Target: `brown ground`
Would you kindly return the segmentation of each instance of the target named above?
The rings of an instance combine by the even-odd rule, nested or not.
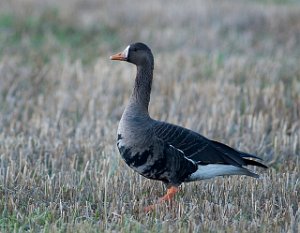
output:
[[[150,1],[127,0],[95,1],[71,1],[10,0],[0,2],[0,232],[104,232],[298,232],[300,228],[300,166],[299,162],[300,138],[300,5],[295,1],[216,1],[180,0]],[[124,63],[111,62],[107,57],[136,41],[143,41],[151,47],[156,60],[155,76],[150,109],[152,117],[188,127],[206,136],[226,143],[234,147],[263,157],[270,167],[267,171],[257,170],[261,175],[260,179],[241,177],[222,178],[183,185],[173,204],[162,205],[157,211],[147,215],[142,212],[142,207],[152,202],[166,191],[161,183],[144,179],[126,166],[118,154],[115,143],[117,125],[132,88],[135,71],[134,66]]]

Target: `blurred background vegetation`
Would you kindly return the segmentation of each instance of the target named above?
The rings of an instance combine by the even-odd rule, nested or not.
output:
[[[174,49],[194,53],[219,53],[221,57],[228,55],[243,54],[251,55],[256,57],[269,56],[282,57],[283,61],[291,60],[299,56],[299,10],[298,1],[294,0],[285,1],[281,0],[239,1],[214,1],[207,3],[192,1],[188,1],[179,8],[177,0],[172,3],[166,2],[167,9],[162,6],[158,0],[151,3],[142,3],[126,1],[98,1],[94,0],[84,1],[50,1],[46,0],[38,1],[29,0],[25,1],[1,1],[0,20],[0,52],[2,57],[6,54],[19,57],[24,60],[39,60],[43,62],[49,62],[53,56],[62,60],[66,58],[74,60],[79,59],[86,63],[90,63],[100,56],[136,40],[145,41],[159,51],[170,51]]]
[[[299,0],[213,0],[163,0],[144,1],[129,0],[0,0],[0,232],[111,232],[298,232],[300,228],[299,170],[300,130],[300,5]],[[135,72],[134,68],[125,63],[114,63],[108,60],[110,55],[123,49],[129,44],[141,40],[151,47],[155,57],[155,80],[151,98],[150,112],[153,117],[182,125],[237,148],[263,157],[270,166],[268,172],[263,172],[260,180],[236,177],[222,178],[185,185],[172,207],[164,206],[159,211],[146,215],[140,211],[143,205],[150,203],[164,192],[162,184],[146,180],[134,173],[121,160],[115,145],[117,125],[129,97]]]

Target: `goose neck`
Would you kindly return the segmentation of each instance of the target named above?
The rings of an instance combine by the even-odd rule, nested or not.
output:
[[[137,73],[136,77],[133,91],[130,100],[130,104],[135,105],[135,108],[139,110],[148,114],[148,108],[150,100],[151,89],[153,76],[153,69],[149,66],[137,66]]]

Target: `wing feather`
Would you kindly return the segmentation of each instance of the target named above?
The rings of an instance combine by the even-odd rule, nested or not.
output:
[[[258,162],[251,160],[245,159],[244,157],[259,159],[259,157],[247,153],[241,152],[219,142],[207,139],[207,138],[191,130],[175,125],[164,122],[159,121],[155,121],[153,128],[156,135],[160,139],[178,149],[184,153],[185,157],[192,160],[197,163],[206,164],[225,164],[237,166],[253,165],[257,166],[266,167],[266,166]]]

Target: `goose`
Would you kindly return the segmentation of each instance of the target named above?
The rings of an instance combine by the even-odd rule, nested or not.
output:
[[[258,161],[262,159],[254,155],[246,153],[230,147],[224,144],[207,138],[198,133],[186,128],[169,123],[152,119],[149,115],[148,109],[150,98],[154,66],[154,57],[149,47],[143,43],[139,42],[128,45],[123,52],[110,56],[110,60],[125,61],[136,65],[137,71],[133,90],[128,103],[122,115],[117,132],[117,146],[122,158],[128,166],[141,175],[149,179],[162,181],[166,186],[167,192],[163,197],[159,199],[158,204],[172,199],[178,190],[179,186],[184,182],[189,182],[213,178],[219,176],[244,175],[256,178],[260,176],[245,167],[249,165],[267,168],[267,166]],[[153,210],[155,205],[151,205],[145,208],[145,211]]]

